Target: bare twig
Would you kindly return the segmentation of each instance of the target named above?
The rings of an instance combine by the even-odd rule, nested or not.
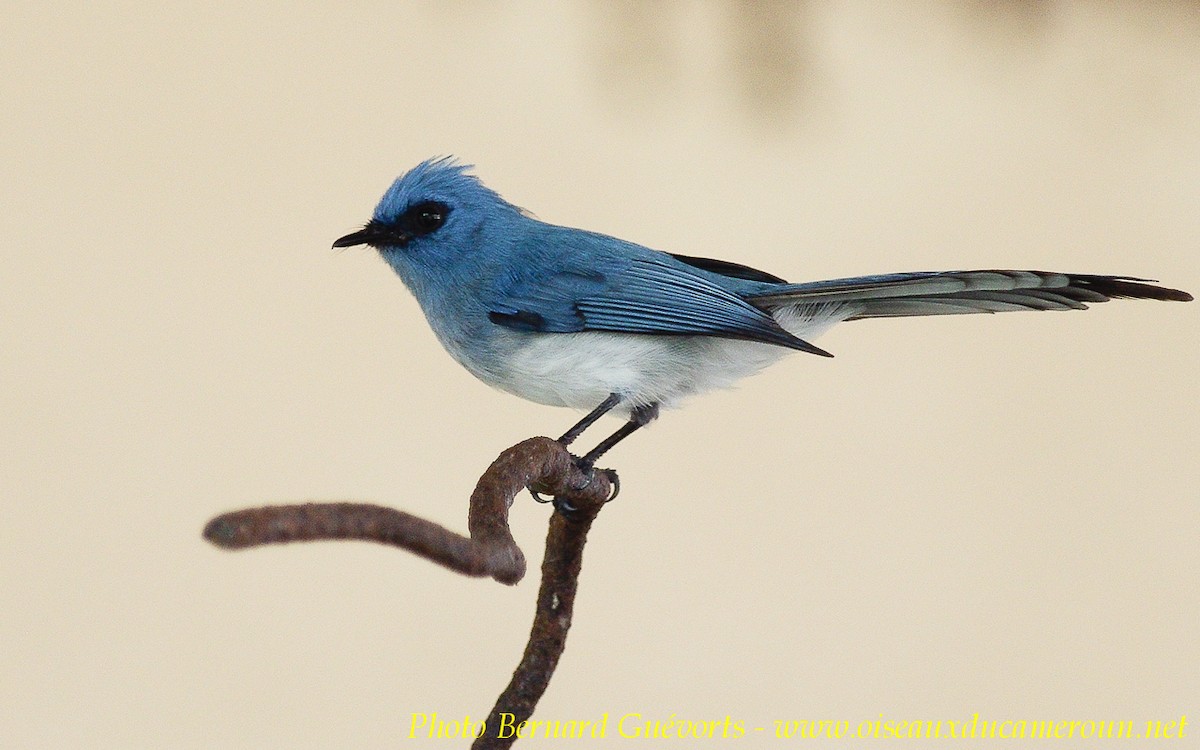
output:
[[[342,502],[260,507],[228,513],[213,519],[204,529],[204,536],[219,547],[238,549],[267,544],[300,541],[341,539],[371,541],[400,547],[468,576],[492,576],[503,583],[514,584],[526,573],[524,556],[511,540],[478,539],[465,537],[430,521],[393,509],[370,504]]]
[[[474,750],[508,749],[516,740],[522,723],[529,719],[538,701],[545,691],[563,650],[572,620],[574,603],[586,537],[592,522],[608,498],[608,481],[600,487],[596,481],[582,492],[555,493],[549,488],[544,489],[575,508],[570,514],[555,513],[551,518],[542,568],[542,576],[533,625],[524,654],[508,685],[501,694],[485,722],[485,732],[471,745]]]
[[[525,575],[525,557],[513,540],[508,523],[508,510],[517,494],[527,487],[556,497],[559,511],[551,517],[535,618],[523,658],[486,721],[486,733],[475,741],[474,748],[507,748],[518,738],[516,729],[529,717],[547,686],[563,650],[571,619],[587,530],[612,491],[613,473],[599,471],[585,476],[564,446],[547,437],[530,438],[504,451],[480,478],[470,500],[468,519],[469,538],[427,520],[393,509],[362,503],[314,503],[246,509],[213,518],[204,529],[204,537],[221,548],[236,549],[293,541],[348,539],[372,541],[406,549],[467,576],[490,576],[503,583],[513,585]]]

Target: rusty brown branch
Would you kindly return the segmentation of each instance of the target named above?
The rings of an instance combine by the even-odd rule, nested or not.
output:
[[[542,574],[534,620],[524,654],[508,685],[498,698],[485,723],[485,733],[472,744],[473,750],[497,750],[510,747],[517,739],[517,731],[530,716],[547,686],[565,646],[567,634],[571,624],[583,550],[590,525],[608,498],[609,484],[595,481],[582,492],[553,493],[576,509],[568,515],[556,512],[551,518],[542,567]]]
[[[505,450],[480,478],[471,497],[468,516],[469,538],[434,523],[394,509],[363,503],[313,503],[248,509],[224,514],[211,520],[204,529],[204,537],[216,545],[230,550],[293,541],[347,539],[372,541],[402,548],[468,576],[490,576],[504,584],[515,584],[525,575],[525,558],[513,539],[508,524],[508,511],[516,495],[526,487],[555,497],[561,510],[551,516],[535,618],[523,657],[488,718],[486,733],[475,741],[473,748],[508,748],[518,739],[516,728],[529,717],[547,686],[565,646],[588,529],[612,491],[612,473],[599,471],[589,477],[580,471],[570,453],[558,441],[536,436]],[[503,727],[510,728],[503,738]]]

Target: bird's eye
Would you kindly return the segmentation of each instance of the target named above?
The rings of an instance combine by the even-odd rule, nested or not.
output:
[[[445,222],[449,209],[445,204],[434,202],[426,202],[414,206],[406,212],[406,217],[409,231],[415,236],[421,236],[429,234],[440,228]]]

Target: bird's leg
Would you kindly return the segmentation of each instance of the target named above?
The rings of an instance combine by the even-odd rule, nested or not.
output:
[[[631,412],[629,421],[608,437],[576,462],[585,472],[589,471],[597,459],[629,435],[655,419],[659,413],[659,403],[650,404],[634,407]]]
[[[630,419],[620,428],[609,436],[583,457],[575,459],[577,465],[587,477],[590,482],[596,460],[626,437],[655,419],[659,413],[659,403],[653,403],[635,407],[631,410]],[[623,399],[617,394],[611,394],[607,399],[564,434],[558,441],[565,446],[576,439],[586,428],[593,424],[602,416],[613,409]],[[614,490],[608,501],[615,499],[620,490],[619,478],[614,470],[604,470],[613,486]],[[575,510],[555,496],[554,501],[556,510],[569,517]],[[530,494],[539,502],[548,502],[530,487]]]
[[[611,393],[603,402],[584,417],[559,438],[557,442],[567,447],[590,426],[620,403],[622,397],[615,393]]]
[[[604,401],[575,424],[556,441],[564,446],[568,446],[575,440],[589,427],[619,404],[622,398],[618,393],[611,393]],[[551,502],[529,487],[530,493],[537,502],[542,503]],[[592,464],[580,465],[587,477],[589,483],[592,475]],[[570,514],[573,510],[565,506],[560,508],[559,500],[554,498],[555,507],[566,514]],[[615,471],[612,475],[612,481],[616,484]],[[581,460],[576,458],[577,463]]]

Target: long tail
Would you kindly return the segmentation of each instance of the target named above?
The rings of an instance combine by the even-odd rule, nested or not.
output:
[[[1152,280],[1118,276],[1070,274],[1037,271],[977,270],[973,271],[919,272],[867,276],[796,284],[783,284],[765,293],[748,297],[749,302],[765,309],[784,307],[837,306],[851,312],[844,320],[887,317],[1000,312],[1018,310],[1050,310],[1087,309],[1087,303],[1101,303],[1116,298],[1147,299],[1170,301],[1192,301],[1192,295],[1183,291],[1160,286]]]

